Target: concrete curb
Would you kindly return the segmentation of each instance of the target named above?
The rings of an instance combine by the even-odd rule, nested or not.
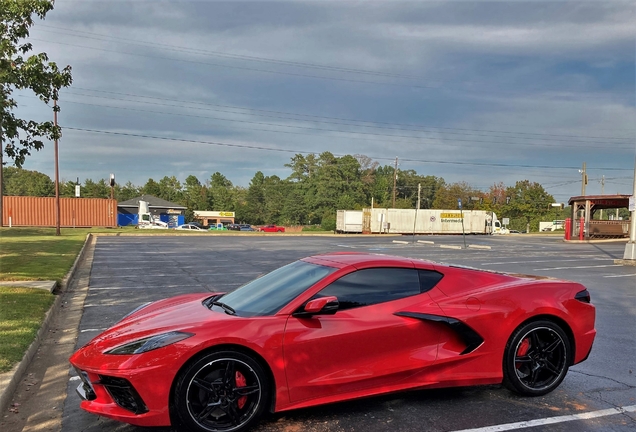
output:
[[[491,246],[483,245],[477,245],[471,244],[467,246],[469,247],[468,248],[476,249],[491,250],[492,248]]]
[[[628,266],[636,266],[636,260],[626,259],[628,260],[622,259],[616,259],[615,261],[614,259],[614,264],[618,264]]]
[[[69,271],[63,279],[60,285],[60,291],[51,307],[47,312],[40,328],[34,340],[28,348],[21,361],[8,372],[0,374],[0,412],[5,413],[12,398],[29,365],[39,348],[42,340],[45,336],[54,317],[58,314],[61,309],[60,305],[62,301],[63,295],[74,276],[79,262],[84,256],[87,244],[93,239],[93,235],[89,233],[81,250]]]
[[[461,250],[462,248],[462,246],[450,245],[439,245],[440,248],[450,249],[454,249]]]
[[[0,286],[7,287],[19,287],[34,288],[39,289],[46,290],[53,293],[57,286],[57,281],[0,281]]]
[[[248,237],[304,237],[308,236],[325,237],[337,237],[341,238],[350,237],[366,238],[373,237],[401,237],[402,234],[391,233],[377,234],[348,234],[326,233],[313,233],[309,232],[303,233],[290,233],[292,232],[280,233],[248,232],[229,232],[225,231],[213,232],[163,232],[164,230],[155,230],[150,233],[146,232],[104,233],[94,233],[93,235],[97,237],[119,236],[123,237],[128,236],[185,236],[192,237],[196,236],[203,237],[215,236]]]

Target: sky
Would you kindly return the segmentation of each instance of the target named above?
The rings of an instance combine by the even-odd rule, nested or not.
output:
[[[393,165],[397,157],[399,169],[441,177],[448,183],[463,181],[484,191],[497,182],[513,185],[521,179],[541,183],[560,203],[581,194],[581,168],[585,161],[589,179],[586,194],[631,194],[636,156],[636,4],[632,2],[597,1],[465,1],[461,2],[335,1],[302,2],[57,0],[44,21],[36,20],[29,37],[35,52],[46,52],[59,66],[72,65],[73,85],[61,91],[59,122],[64,132],[59,144],[61,180],[107,179],[114,172],[117,183],[142,186],[150,178],[174,176],[182,182],[191,174],[204,183],[218,170],[236,185],[247,187],[255,172],[287,178],[292,172],[285,166],[295,154],[331,152],[336,156],[363,154],[383,165]],[[29,92],[18,93],[19,116],[50,121],[53,111]],[[53,143],[47,143],[44,149],[29,156],[23,168],[54,176]]]

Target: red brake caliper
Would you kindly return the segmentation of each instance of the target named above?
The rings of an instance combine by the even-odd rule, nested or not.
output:
[[[529,338],[525,338],[520,344],[516,354],[518,358],[519,357],[525,356],[528,352],[530,348],[530,342]],[[516,363],[516,368],[518,368],[522,365],[520,363]]]
[[[236,383],[237,387],[246,387],[247,383],[245,377],[238,371],[236,371]],[[239,409],[242,409],[247,401],[247,396],[243,396],[238,399],[237,404]]]

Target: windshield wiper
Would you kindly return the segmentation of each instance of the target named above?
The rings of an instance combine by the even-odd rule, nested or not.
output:
[[[222,302],[218,301],[214,301],[213,300],[212,305],[221,307],[227,314],[232,315],[236,315],[236,311],[230,306]]]

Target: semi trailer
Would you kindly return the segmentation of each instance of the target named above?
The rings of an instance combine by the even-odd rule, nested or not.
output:
[[[508,234],[509,232],[501,223],[494,212],[479,210],[469,210],[463,211],[457,210],[421,209],[368,208],[361,210],[337,210],[336,229],[337,233],[381,233],[404,234],[463,234]]]

